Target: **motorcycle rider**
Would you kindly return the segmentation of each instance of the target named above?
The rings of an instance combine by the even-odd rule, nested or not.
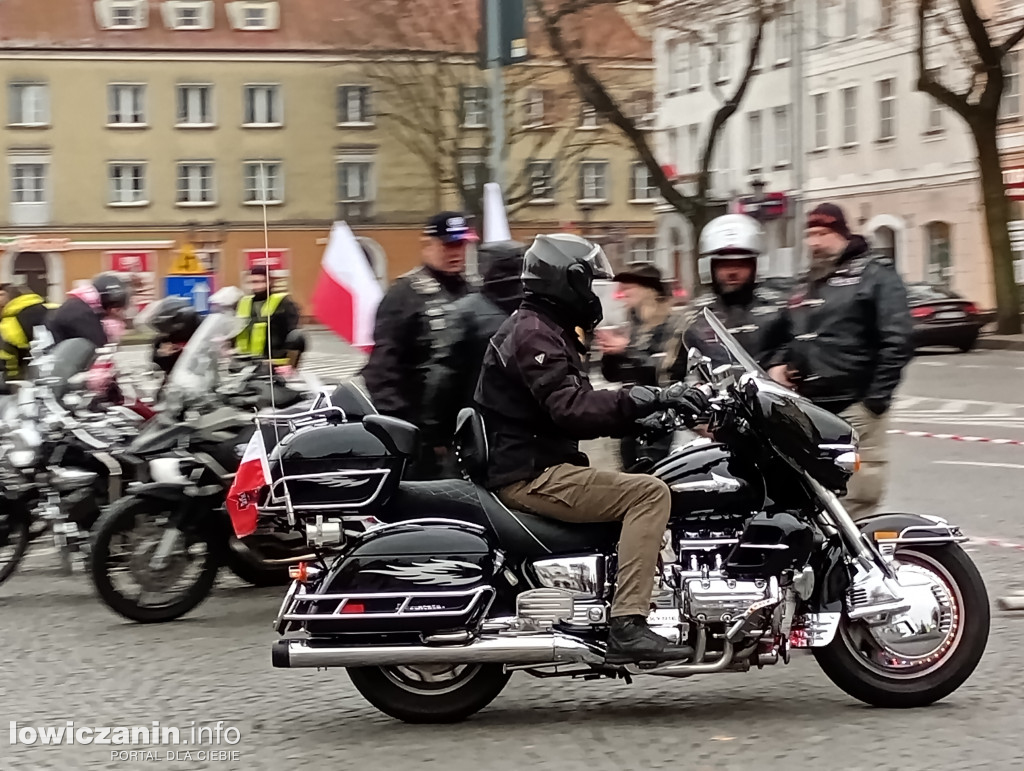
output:
[[[670,406],[691,420],[707,409],[708,400],[702,391],[677,385],[661,391],[640,385],[616,391],[593,389],[582,359],[586,351],[575,330],[593,331],[602,318],[601,302],[592,286],[594,279],[613,277],[602,248],[574,234],[539,235],[526,253],[523,273],[524,301],[519,311],[502,325],[487,349],[475,397],[485,422],[489,453],[485,484],[507,505],[565,522],[623,522],[618,552],[618,580],[612,608],[607,654],[608,664],[678,660],[687,654],[647,627],[658,557],[670,512],[670,492],[664,482],[652,476],[599,470],[589,466],[587,457],[579,451],[579,440],[630,433],[636,420]]]
[[[7,381],[20,379],[24,377],[35,328],[44,325],[49,312],[56,307],[45,302],[42,297],[22,287],[14,285],[1,285],[0,291],[0,359],[3,363],[3,374]]]
[[[201,318],[188,300],[182,297],[170,296],[160,301],[147,316],[146,324],[156,332],[153,344],[152,360],[165,375],[169,375],[189,340],[201,324]]]
[[[849,422],[858,431],[861,467],[850,479],[844,505],[854,520],[872,515],[883,495],[887,462],[888,412],[911,352],[912,327],[906,289],[890,258],[873,252],[863,236],[851,234],[842,208],[824,202],[808,214],[806,238],[813,260],[808,274],[797,288],[782,316],[784,342],[771,358],[769,375]]]
[[[241,298],[237,304],[236,315],[249,321],[236,338],[235,347],[240,354],[268,360],[276,366],[284,366],[289,364],[286,341],[291,333],[298,328],[300,319],[298,307],[285,292],[270,292],[269,270],[257,267],[249,272],[249,294]]]
[[[70,292],[67,300],[47,317],[46,326],[53,338],[54,344],[70,339],[81,338],[87,339],[99,348],[116,341],[118,329],[123,330],[124,317],[129,303],[129,293],[123,281],[112,273],[102,273],[95,277],[92,282]]]
[[[398,278],[389,288],[378,305],[374,333],[374,347],[361,374],[374,405],[381,414],[399,418],[421,427],[421,455],[411,474],[423,481],[456,474],[448,448],[452,439],[451,432],[437,431],[423,423],[428,368],[441,346],[445,344],[453,318],[453,303],[472,291],[464,276],[467,244],[475,238],[462,214],[443,211],[428,221],[423,232],[421,265]]]
[[[784,298],[757,285],[758,259],[763,252],[763,235],[759,222],[744,214],[727,214],[714,219],[705,226],[699,241],[700,256],[698,265],[702,284],[711,286],[712,292],[698,298],[688,319],[683,339],[686,348],[698,348],[716,365],[724,363],[715,344],[716,336],[703,319],[703,309],[709,309],[753,358],[763,364],[766,359],[782,342],[779,316]],[[684,355],[679,365],[686,366]]]
[[[427,379],[423,402],[423,430],[433,436],[452,436],[459,410],[471,405],[485,354],[490,340],[507,318],[519,309],[523,297],[521,276],[526,244],[515,241],[501,241],[482,244],[478,250],[478,263],[482,280],[480,291],[467,294],[452,304],[448,338],[435,346],[433,359],[425,368]]]

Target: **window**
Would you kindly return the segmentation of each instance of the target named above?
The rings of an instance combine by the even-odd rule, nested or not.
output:
[[[143,26],[143,9],[137,0],[123,0],[119,2],[114,2],[109,5],[109,14],[107,26],[111,29],[136,29]]]
[[[669,41],[667,47],[667,90],[670,95],[678,93],[684,90],[688,84],[686,82],[686,59],[687,55],[686,44],[678,38]]]
[[[699,136],[699,124],[691,124],[688,129],[688,144],[691,155],[691,157],[686,165],[686,169],[700,170],[702,148],[698,146]]]
[[[536,127],[545,125],[546,117],[546,104],[548,95],[544,90],[536,88],[529,88],[524,92],[523,109],[523,125],[527,127]]]
[[[278,85],[250,85],[245,87],[245,125],[252,126],[279,126],[282,122],[282,114],[280,94],[280,89]]]
[[[880,27],[883,29],[891,27],[894,23],[895,17],[895,4],[896,0],[881,0]]]
[[[347,160],[338,161],[338,191],[339,201],[347,203],[356,202],[368,202],[373,200],[372,182],[373,164],[371,160]]]
[[[581,104],[580,125],[581,128],[592,129],[599,127],[599,121],[597,113],[594,107],[588,103]]]
[[[695,89],[699,88],[701,84],[701,72],[700,68],[701,64],[701,53],[700,44],[695,41],[691,41],[688,46],[688,69],[690,76],[690,88]]]
[[[9,87],[9,124],[19,126],[40,126],[49,124],[49,105],[48,88],[46,84],[12,83]]]
[[[664,164],[678,168],[681,156],[680,149],[680,129],[676,128],[668,129],[667,136],[667,146]]]
[[[345,85],[338,88],[338,124],[372,124],[371,103],[371,87],[363,85]]]
[[[595,201],[607,201],[607,162],[599,161],[585,161],[580,164],[580,200]]]
[[[265,29],[269,26],[268,21],[268,7],[260,5],[246,6],[243,11],[242,24],[244,29]]]
[[[792,35],[792,21],[791,16],[787,13],[782,13],[777,19],[775,24],[776,38],[775,52],[777,65],[791,61],[793,44]]]
[[[212,85],[179,85],[177,89],[177,125],[182,126],[208,126],[213,125],[212,103]]]
[[[282,166],[279,161],[247,161],[244,165],[244,200],[246,204],[280,204],[284,201]]]
[[[926,127],[926,133],[940,133],[943,129],[943,104],[931,96],[926,96],[929,103],[928,115]],[[937,82],[941,82],[942,67],[937,68],[933,68],[930,72],[932,78]]]
[[[879,141],[887,141],[895,138],[896,124],[895,126],[896,115],[894,79],[879,80],[879,98],[880,102],[879,111],[880,121],[879,126]]]
[[[203,27],[201,10],[199,6],[179,5],[175,9],[175,28],[179,29],[196,28]]]
[[[831,0],[815,0],[815,10],[816,14],[815,21],[815,41],[818,46],[825,45],[828,41],[828,6]]]
[[[49,169],[48,156],[25,156],[17,155],[10,158],[11,192],[9,215],[10,224],[14,226],[36,226],[48,224],[50,219],[49,190],[48,173]]]
[[[791,132],[789,122],[789,108],[785,106],[774,108],[775,158],[775,167],[784,168],[791,164]]]
[[[213,164],[200,162],[183,162],[178,164],[176,202],[180,205],[211,205],[215,201],[213,185]]]
[[[109,205],[141,205],[147,202],[145,183],[145,165],[140,163],[111,163],[109,167],[110,190]]]
[[[631,201],[650,201],[657,200],[658,196],[658,191],[654,184],[649,170],[645,164],[641,162],[636,162],[632,165],[631,174],[631,186],[630,197]]]
[[[249,31],[278,29],[280,25],[280,4],[275,0],[254,0],[250,3],[243,0],[233,0],[224,4],[231,28]]]
[[[820,150],[827,148],[828,135],[827,132],[827,94],[823,93],[813,94],[814,116],[814,131],[813,135],[814,141],[813,149]]]
[[[643,236],[630,238],[630,262],[640,262],[651,263],[655,262],[657,247],[657,241],[656,237],[650,236]]]
[[[470,156],[459,159],[459,167],[461,189],[472,194],[481,189],[483,184],[487,181],[487,171],[480,157]]]
[[[109,104],[108,125],[133,126],[145,125],[145,86],[133,84],[112,84],[109,88]]]
[[[723,83],[727,81],[729,76],[730,56],[729,25],[725,23],[720,23],[717,28],[716,41],[713,52],[712,69],[711,75],[713,83]]]
[[[853,38],[857,36],[858,24],[859,20],[858,15],[858,2],[862,2],[862,0],[845,0],[844,11],[844,36],[847,38]]]
[[[531,200],[535,202],[550,201],[555,197],[554,164],[550,161],[531,161],[528,170],[531,188]]]
[[[1019,56],[1019,51],[1010,51],[1004,59],[1004,87],[1000,109],[1000,117],[1006,119],[1019,117],[1021,113],[1021,98]]]
[[[488,104],[488,89],[484,87],[463,87],[461,97],[462,125],[468,128],[481,128],[487,126]]]
[[[758,111],[748,113],[749,160],[751,170],[760,170],[763,165],[763,139],[761,113]]]
[[[943,222],[930,222],[925,227],[925,232],[928,248],[927,281],[931,284],[948,287],[952,278],[951,231],[950,224]]]
[[[851,146],[857,144],[857,122],[858,116],[857,91],[857,87],[848,87],[842,89],[843,117],[843,146]]]

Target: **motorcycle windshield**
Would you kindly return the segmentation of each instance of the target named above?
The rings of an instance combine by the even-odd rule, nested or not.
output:
[[[705,354],[715,361],[722,360],[741,367],[749,374],[763,380],[770,381],[769,376],[736,340],[714,314],[706,307],[703,311],[704,319],[713,331],[716,339],[703,341],[706,346]]]
[[[245,326],[246,319],[224,314],[211,314],[202,323],[186,345],[167,380],[167,390],[182,398],[196,397],[213,392],[217,388],[222,360],[228,356],[235,339]]]

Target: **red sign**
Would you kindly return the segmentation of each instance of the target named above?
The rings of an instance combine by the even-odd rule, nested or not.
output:
[[[284,271],[288,270],[287,264],[289,249],[271,249],[267,250],[261,249],[251,249],[244,252],[246,261],[247,270],[268,270],[271,272]]]
[[[124,273],[149,273],[154,272],[154,253],[150,251],[115,251],[106,253],[107,263],[107,270]]]
[[[1003,168],[1003,180],[1007,195],[1012,200],[1024,200],[1024,166]]]
[[[785,216],[788,210],[788,199],[785,193],[765,193],[763,201],[758,202],[755,197],[742,197],[739,202],[739,213],[746,214],[766,220],[778,219]]]

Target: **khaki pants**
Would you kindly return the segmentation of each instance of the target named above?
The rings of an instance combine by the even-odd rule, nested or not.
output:
[[[618,548],[618,579],[611,612],[611,617],[640,616],[645,618],[649,615],[658,557],[671,509],[671,494],[664,482],[648,475],[603,471],[592,468],[561,464],[547,469],[533,480],[512,484],[497,491],[498,497],[506,506],[564,522],[583,523],[622,521],[623,525]]]
[[[884,493],[888,462],[888,437],[887,432],[889,424],[888,413],[878,417],[860,402],[844,410],[840,416],[854,427],[859,435],[860,470],[854,473],[849,482],[847,496],[841,501],[853,519],[858,520],[872,515],[876,510]]]

